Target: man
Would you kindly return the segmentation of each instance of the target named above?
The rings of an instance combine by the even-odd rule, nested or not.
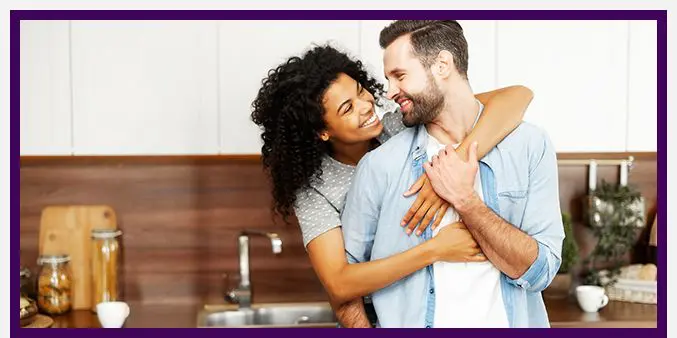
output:
[[[559,204],[556,154],[546,133],[531,124],[523,123],[477,163],[475,146],[471,148],[467,162],[445,148],[459,144],[474,126],[483,108],[475,99],[467,78],[467,45],[461,26],[455,21],[405,21],[393,22],[381,32],[380,43],[384,51],[384,68],[389,85],[388,96],[400,105],[405,125],[411,127],[368,154],[360,161],[341,217],[348,259],[352,263],[387,257],[407,249],[433,236],[433,230],[427,228],[421,237],[406,235],[399,226],[400,220],[412,202],[400,194],[426,170],[437,193],[451,204],[455,212],[448,212],[441,224],[461,218],[490,262],[484,263],[437,263],[373,294],[372,298],[380,327],[549,327],[549,322],[540,292],[549,285],[559,268],[562,241],[564,237]],[[361,303],[353,302],[350,307],[362,307]]]

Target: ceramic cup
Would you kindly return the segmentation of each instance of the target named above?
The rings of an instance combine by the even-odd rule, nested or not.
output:
[[[104,328],[121,328],[123,325],[130,312],[130,309],[127,303],[119,301],[113,302],[103,302],[96,305],[97,315],[101,325]]]
[[[598,286],[592,285],[581,285],[576,288],[576,295],[579,305],[583,311],[590,313],[600,311],[598,310],[602,308],[608,304],[609,299],[605,292],[604,288]]]

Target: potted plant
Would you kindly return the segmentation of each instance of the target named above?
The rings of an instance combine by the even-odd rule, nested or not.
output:
[[[565,236],[562,246],[561,260],[561,264],[557,274],[549,286],[544,293],[553,298],[564,298],[568,296],[571,288],[572,280],[572,271],[578,260],[579,254],[579,250],[573,234],[573,227],[570,214],[563,213],[562,218]]]
[[[598,241],[594,249],[584,262],[587,269],[587,273],[584,279],[585,284],[605,286],[614,283],[623,265],[628,263],[625,257],[636,243],[638,234],[642,229],[645,220],[644,199],[637,190],[629,186],[610,184],[603,181],[601,187],[592,193],[592,198],[595,202],[588,212],[596,221],[591,223],[591,229]],[[599,262],[609,266],[607,275],[601,277],[597,267]]]

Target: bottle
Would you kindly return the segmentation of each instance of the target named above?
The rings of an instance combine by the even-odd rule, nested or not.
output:
[[[41,267],[38,276],[38,295],[37,299],[38,307],[44,312],[51,315],[58,315],[63,314],[71,310],[72,304],[72,278],[70,266],[70,257],[67,255],[43,255],[38,258],[38,263]]]
[[[117,301],[119,297],[118,288],[118,262],[120,258],[120,248],[118,238],[122,233],[120,230],[112,229],[94,229],[91,234],[92,240],[92,267],[91,271],[92,275],[92,311],[96,313],[96,305],[103,302]]]

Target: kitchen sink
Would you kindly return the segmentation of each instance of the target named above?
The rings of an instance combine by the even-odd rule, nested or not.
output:
[[[198,313],[197,324],[198,327],[337,327],[337,320],[329,303],[318,302],[320,303],[285,303],[253,304],[248,308],[239,308],[238,305],[207,305]]]

